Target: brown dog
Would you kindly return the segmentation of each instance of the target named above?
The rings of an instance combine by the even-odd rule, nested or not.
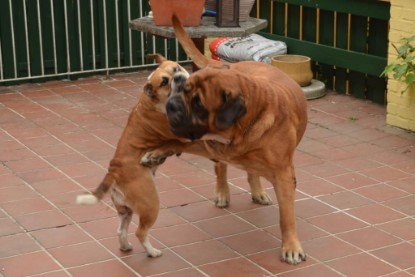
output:
[[[227,143],[203,142],[210,157],[236,165],[252,174],[263,176],[273,184],[280,208],[280,224],[282,235],[282,260],[294,265],[305,259],[305,254],[298,239],[294,209],[294,201],[296,184],[293,163],[294,152],[305,131],[307,123],[307,103],[303,92],[297,83],[275,67],[257,62],[241,62],[227,65],[210,61],[199,52],[185,32],[176,16],[172,20],[177,38],[194,63],[203,68],[188,77],[176,72],[172,82],[172,92],[167,102],[166,109],[171,130],[176,135],[193,141],[214,136]],[[162,148],[148,155],[154,157],[163,152]],[[192,144],[185,151],[192,152]],[[175,150],[181,152],[180,146]]]
[[[161,255],[161,251],[153,247],[149,241],[147,236],[149,229],[154,223],[157,218],[159,209],[159,201],[153,178],[157,166],[149,167],[140,165],[139,161],[147,151],[153,150],[161,146],[168,148],[170,143],[178,144],[178,138],[170,131],[165,112],[165,106],[170,90],[171,79],[175,73],[179,72],[188,77],[187,71],[175,62],[169,61],[158,55],[153,56],[160,65],[149,77],[144,87],[144,92],[140,97],[138,103],[132,111],[127,124],[118,143],[116,151],[110,163],[108,171],[104,179],[92,194],[77,196],[77,204],[94,204],[103,198],[106,192],[111,188],[111,197],[120,218],[118,234],[121,251],[128,251],[132,249],[131,245],[128,241],[127,233],[133,212],[138,213],[140,220],[136,235],[150,257],[156,257]],[[216,162],[215,169],[217,176],[217,206],[223,207],[229,203],[229,190],[226,175],[226,165]],[[250,177],[249,182],[252,188],[252,194],[254,201],[263,204],[271,204],[269,196],[264,192],[258,179]],[[193,147],[193,153],[206,153],[202,143],[196,143]],[[159,163],[164,162],[160,159]]]

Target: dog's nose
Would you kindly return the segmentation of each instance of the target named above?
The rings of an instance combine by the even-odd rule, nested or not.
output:
[[[174,75],[173,79],[176,85],[182,88],[185,83],[187,79],[182,73],[179,73]]]

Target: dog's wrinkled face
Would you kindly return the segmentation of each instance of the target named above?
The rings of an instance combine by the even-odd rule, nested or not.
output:
[[[205,135],[209,134],[217,134],[233,126],[237,120],[246,113],[245,103],[240,88],[240,75],[229,69],[213,68],[205,68],[194,73],[188,77],[184,74],[179,72],[174,75],[171,85],[171,94],[167,102],[166,110],[170,126],[172,131],[175,135],[193,140],[200,139]]]
[[[181,66],[177,63],[173,61],[167,60],[163,57],[159,55],[153,55],[152,58],[155,58],[159,65],[149,76],[146,83],[144,87],[144,93],[150,97],[154,103],[157,110],[164,113],[166,112],[165,107],[166,107],[166,103],[170,93],[170,87],[172,79],[175,73],[180,73],[185,76],[189,76],[189,73]]]

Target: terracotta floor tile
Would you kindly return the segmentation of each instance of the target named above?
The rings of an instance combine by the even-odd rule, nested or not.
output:
[[[362,187],[379,183],[380,182],[376,180],[357,172],[349,172],[351,173],[347,173],[340,175],[332,177],[326,178],[324,179],[346,189],[353,189]]]
[[[334,184],[323,179],[316,179],[308,181],[307,181],[297,184],[297,189],[304,193],[305,193],[312,196],[318,196],[335,193],[340,191],[343,189],[342,188]]]
[[[67,217],[58,210],[56,209],[53,210],[37,212],[37,213],[22,215],[15,218],[26,230],[31,231],[47,228],[64,226],[72,223]]]
[[[280,246],[280,241],[266,232],[259,230],[256,230],[244,233],[240,233],[229,237],[221,238],[220,241],[224,243],[229,247],[241,254],[244,255],[256,253],[275,248]]]
[[[185,224],[172,226],[168,228],[164,228],[156,229],[151,231],[152,236],[167,246],[175,246],[187,244],[209,239],[211,239],[209,235],[190,224]]]
[[[380,229],[395,236],[397,236],[405,240],[411,240],[415,239],[415,220],[412,216],[408,218],[401,219],[394,221],[389,222],[376,226]]]
[[[1,206],[7,211],[7,213],[12,216],[15,217],[23,215],[28,214],[45,211],[49,211],[54,209],[54,208],[51,204],[41,197],[35,197],[37,198],[33,198],[21,200],[5,203]]]
[[[397,198],[389,200],[383,204],[405,214],[410,216],[415,214],[415,194],[410,194],[412,195],[405,196],[401,198]]]
[[[90,264],[70,269],[69,270],[73,277],[77,276],[81,277],[86,276],[127,276],[125,277],[132,276],[136,276],[129,268],[120,262],[115,260],[111,260],[102,262]]]
[[[31,184],[34,189],[43,195],[47,197],[53,195],[55,195],[72,191],[79,191],[80,187],[74,181],[67,178],[62,178],[64,179],[52,180],[41,182],[33,183]]]
[[[159,257],[155,258],[148,257],[146,253],[143,253],[123,258],[122,259],[125,263],[137,272],[142,276],[147,276],[165,273],[179,270],[184,269],[189,267],[189,264],[184,261],[171,251],[167,249],[163,251],[163,255]]]
[[[80,224],[80,227],[87,232],[97,240],[110,237],[116,236],[119,223],[119,219],[117,215],[114,217],[99,219],[95,220],[86,222]],[[136,226],[135,224],[131,223],[129,227],[129,233],[135,232]]]
[[[303,242],[314,239],[327,236],[328,234],[326,231],[316,227],[316,226],[312,224],[307,220],[297,219],[297,230],[300,241]],[[280,227],[279,225],[276,225],[263,229],[267,232],[280,239],[281,239],[281,232]]]
[[[188,269],[179,270],[166,273],[157,276],[164,277],[200,277],[207,276],[205,275],[199,271],[193,268],[186,268]]]
[[[3,258],[11,256],[33,252],[40,250],[40,248],[32,238],[28,235],[24,233],[20,233],[18,234],[4,236],[0,237],[0,245],[3,245],[0,249],[0,258]]]
[[[341,274],[326,266],[322,264],[318,264],[316,265],[311,265],[313,266],[298,269],[294,269],[294,270],[289,272],[280,274],[279,276],[284,277],[307,277],[311,276],[328,277],[345,276]]]
[[[387,183],[390,185],[395,188],[400,189],[406,192],[411,194],[415,194],[415,186],[413,185],[415,182],[415,177],[411,177],[402,179],[398,180],[395,180]]]
[[[386,233],[376,228],[372,227],[367,228],[359,229],[337,235],[340,238],[364,250],[371,250],[383,247],[385,246],[399,243],[401,240],[392,235]]]
[[[169,209],[160,209],[159,212],[158,217],[156,222],[152,228],[154,229],[166,227],[183,224],[187,222],[181,217],[174,212]]]
[[[381,202],[392,199],[397,198],[399,198],[407,195],[408,194],[391,186],[383,183],[381,184],[376,184],[372,186],[368,186],[354,190],[354,192],[355,192],[361,195],[377,202]]]
[[[371,204],[371,205],[355,208],[346,212],[362,220],[371,224],[378,224],[387,222],[395,220],[404,217],[404,215],[389,208],[378,204]]]
[[[198,202],[191,205],[187,205],[175,207],[171,208],[171,212],[172,211],[181,217],[190,222],[198,221],[221,216],[228,214],[228,212],[224,209],[219,208],[214,205],[211,201],[204,201],[202,202]]]
[[[216,263],[205,265],[199,267],[203,272],[209,276],[214,277],[231,277],[236,276],[240,277],[257,276],[266,276],[270,274],[267,272],[245,259],[241,258],[227,260]]]
[[[24,185],[24,181],[19,178],[13,174],[5,167],[0,166],[0,175],[1,180],[0,185],[0,189],[6,188],[9,187],[17,187],[21,185]],[[3,172],[2,173],[2,168],[5,171]]]
[[[62,209],[64,213],[68,215],[70,217],[75,221],[80,222],[85,222],[98,219],[111,218],[118,214],[111,208],[105,205],[101,204],[97,204],[92,206],[78,205],[71,207],[69,207]]]
[[[243,212],[238,213],[237,216],[243,219],[252,224],[258,228],[262,228],[277,224],[278,223],[279,215],[279,209],[274,205],[270,205],[272,206],[266,206],[251,210]]]
[[[185,260],[190,263],[197,266],[210,263],[218,262],[222,260],[225,260],[238,257],[238,256],[233,250],[229,248],[224,244],[217,240],[205,240],[207,241],[198,242],[196,243],[172,248],[173,251],[180,256]]]
[[[40,251],[27,254],[0,259],[2,271],[1,271],[4,276],[25,276],[39,274],[60,269],[60,268],[44,251]]]
[[[330,205],[342,210],[368,205],[372,203],[372,201],[365,198],[355,193],[348,191],[344,191],[330,195],[318,197],[319,200]]]
[[[338,239],[333,237],[323,237],[310,241],[306,242],[302,245],[307,254],[313,258],[323,262],[326,261],[342,257],[360,253],[361,251],[353,246]]]
[[[299,217],[304,219],[320,215],[328,214],[336,210],[327,205],[321,202],[314,199],[304,199],[306,200],[296,201],[295,205],[296,211],[296,215]]]
[[[361,254],[352,256],[333,261],[328,263],[329,266],[346,275],[347,276],[360,276],[375,277],[385,275],[394,272],[396,269],[386,263],[367,254],[363,253]]]
[[[331,177],[334,176],[347,173],[349,171],[348,170],[344,168],[337,165],[333,162],[324,162],[323,164],[313,165],[302,167],[301,168],[314,175],[323,178]]]
[[[3,203],[20,200],[34,198],[38,197],[37,193],[30,188],[25,185],[20,185],[16,186],[3,188],[0,189],[0,204]]]
[[[173,207],[183,205],[204,201],[205,199],[188,189],[184,188],[181,189],[173,190],[162,192],[160,194],[160,201],[163,206],[168,207]]]
[[[20,173],[17,175],[28,183],[33,183],[50,180],[62,179],[64,176],[61,172],[56,169],[52,168],[43,168],[33,171],[29,171]]]
[[[112,258],[112,255],[105,249],[101,246],[95,242],[91,241],[73,245],[69,245],[50,249],[49,251],[53,256],[57,260],[65,267],[71,267],[89,264],[110,259]]]
[[[57,228],[50,228],[38,230],[32,232],[32,236],[44,247],[48,249],[49,248],[59,247],[74,244],[80,243],[92,240],[88,235],[75,225],[71,224]]]
[[[402,269],[406,269],[413,268],[415,266],[413,253],[415,253],[415,245],[404,242],[404,243],[399,244],[373,251],[370,253]]]
[[[214,238],[218,238],[233,235],[241,232],[245,232],[255,229],[252,225],[246,222],[238,217],[234,215],[227,215],[211,219],[200,221],[194,224],[202,230],[210,235]]]
[[[353,230],[362,228],[368,226],[365,223],[354,218],[349,215],[342,212],[336,212],[329,214],[315,217],[308,220],[312,224],[332,234],[334,234]]]
[[[6,217],[1,217],[0,215],[0,227],[1,225],[0,232],[0,241],[2,237],[7,235],[11,235],[23,232],[23,230],[20,226],[20,225],[11,220],[10,218]]]
[[[387,166],[383,166],[381,167],[363,170],[362,173],[367,176],[377,180],[380,181],[391,181],[410,177],[410,175],[409,174],[399,170]]]

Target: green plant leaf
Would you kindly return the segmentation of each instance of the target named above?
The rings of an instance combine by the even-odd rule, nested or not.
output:
[[[415,83],[415,73],[408,73],[405,78],[405,83],[409,85],[407,86],[411,85],[414,81]]]

